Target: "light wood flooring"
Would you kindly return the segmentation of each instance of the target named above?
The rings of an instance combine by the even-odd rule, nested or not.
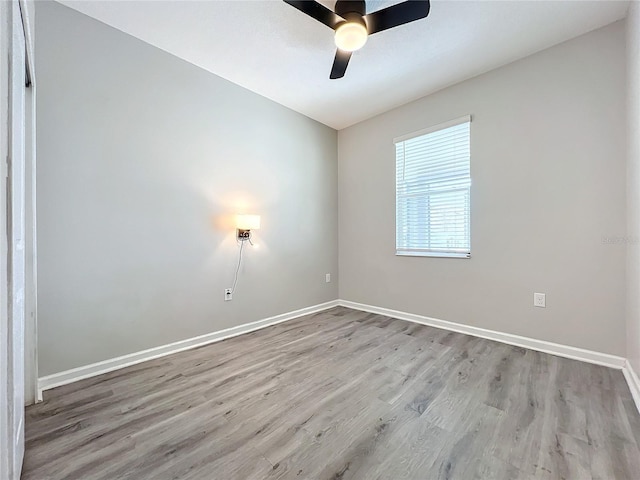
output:
[[[204,480],[347,479],[429,480],[436,479],[640,479],[640,418],[621,372],[504,344],[339,307],[228,340],[152,361],[44,392],[46,401],[27,409],[24,480],[200,479]]]

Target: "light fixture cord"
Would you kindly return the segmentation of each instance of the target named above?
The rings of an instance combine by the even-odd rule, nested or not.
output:
[[[245,241],[241,239],[240,245],[239,256],[237,266],[235,272],[233,285],[231,290],[232,294],[235,293],[236,286],[237,286],[239,270],[241,265],[243,248]]]

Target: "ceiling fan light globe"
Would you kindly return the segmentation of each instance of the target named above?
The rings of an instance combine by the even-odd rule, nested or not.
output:
[[[344,51],[351,52],[358,50],[364,46],[368,37],[368,33],[365,26],[356,22],[345,22],[336,29],[335,36],[335,43],[338,48]]]

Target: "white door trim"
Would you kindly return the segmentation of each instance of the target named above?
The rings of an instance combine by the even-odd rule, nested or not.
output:
[[[8,480],[19,480],[24,456],[25,340],[25,297],[26,275],[25,261],[27,254],[25,240],[25,174],[26,120],[25,111],[26,83],[26,39],[19,1],[12,0],[1,4],[0,13],[0,47],[2,77],[0,81],[0,115],[2,119],[2,130],[0,134],[2,175],[0,176],[2,213],[0,232],[0,246],[0,303],[3,307],[0,311],[0,478]]]
[[[7,163],[9,126],[8,121],[8,113],[9,77],[5,74],[8,70],[10,23],[11,14],[9,2],[0,1],[0,73],[0,127],[0,267],[0,479],[9,478],[9,449],[10,437],[8,423],[8,375],[9,370],[8,362],[8,248],[5,216],[7,211],[6,196]]]
[[[26,245],[25,330],[25,404],[29,405],[37,402],[38,382],[37,325],[37,241],[36,212],[36,79],[34,57],[34,14],[35,4],[34,0],[19,0],[20,9],[25,38],[27,71],[31,86],[26,90],[25,105],[25,238]]]
[[[9,479],[20,479],[24,454],[25,384],[25,308],[26,270],[25,185],[25,154],[26,138],[25,133],[26,119],[25,110],[27,61],[26,56],[26,40],[20,6],[16,0],[11,5],[11,46],[10,59],[9,110],[10,120],[9,163],[10,207],[8,211],[10,218],[8,222],[9,228],[10,251],[9,286],[9,369],[9,430],[11,437]]]

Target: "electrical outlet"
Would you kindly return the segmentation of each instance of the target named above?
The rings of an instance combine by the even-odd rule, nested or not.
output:
[[[232,299],[232,290],[229,288],[228,288],[224,290],[224,300],[227,301],[231,301]]]
[[[331,281],[331,275],[332,274],[328,273],[325,275],[325,279],[326,283],[330,283]]]
[[[542,293],[534,293],[534,305],[535,307],[539,307],[546,308],[546,294]]]

